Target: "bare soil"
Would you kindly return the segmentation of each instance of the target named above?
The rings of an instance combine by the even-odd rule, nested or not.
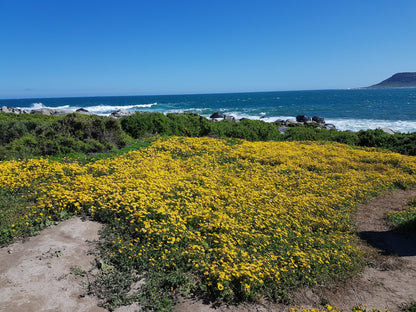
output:
[[[290,306],[265,302],[232,306],[223,305],[217,306],[197,298],[179,298],[174,311],[194,312],[225,311],[287,311],[290,307],[303,306],[309,308],[321,308],[326,302],[350,312],[355,305],[366,304],[379,310],[400,311],[404,305],[416,300],[416,238],[397,233],[389,228],[384,219],[385,212],[404,209],[411,198],[416,197],[416,189],[413,190],[396,190],[371,200],[357,207],[355,218],[357,230],[363,248],[366,252],[368,265],[360,276],[343,284],[327,287],[303,288],[292,294],[293,302]],[[0,249],[0,311],[14,312],[33,311],[107,311],[99,306],[98,298],[87,295],[86,287],[89,276],[81,272],[89,272],[94,265],[94,256],[89,254],[89,250],[93,249],[98,238],[98,232],[101,227],[100,223],[74,218],[42,231],[40,235],[23,240]],[[135,311],[140,305],[133,305],[128,307],[122,307],[118,311]]]

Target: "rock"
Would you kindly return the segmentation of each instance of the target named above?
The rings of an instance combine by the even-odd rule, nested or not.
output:
[[[288,119],[285,121],[285,125],[295,124],[298,122]]]
[[[323,117],[315,116],[313,116],[312,119],[312,121],[316,122],[320,124],[325,124],[325,121]]]
[[[83,108],[80,108],[78,109],[74,112],[81,114],[91,115],[93,113],[91,113],[87,110]]]
[[[119,118],[131,115],[135,113],[136,112],[130,111],[128,111],[123,109],[119,109],[115,111],[110,114],[111,117]]]
[[[393,135],[393,134],[397,133],[393,130],[388,128],[382,128],[381,130],[386,133],[389,134]]]
[[[72,113],[72,111],[68,110],[60,110],[48,108],[42,108],[38,109],[35,109],[30,111],[31,114],[35,114],[50,115],[60,116]]]
[[[224,115],[224,120],[235,121],[236,120],[235,117],[228,115]]]
[[[61,116],[65,115],[70,114],[73,112],[69,110],[53,110],[53,115],[57,116]]]
[[[336,129],[335,125],[331,124],[326,124],[326,122],[323,126],[324,128],[328,130],[335,129]]]
[[[35,109],[30,111],[31,114],[36,114],[49,115],[53,115],[55,114],[55,110],[47,108],[42,108],[38,109]]]
[[[283,126],[281,127],[278,128],[278,129],[281,134],[284,134],[286,131],[287,129],[288,131],[289,127]]]
[[[213,113],[210,117],[211,119],[224,118],[225,118],[225,115],[222,113],[217,112]]]
[[[299,115],[297,116],[296,117],[296,121],[302,123],[302,122],[305,123],[311,121],[311,118],[305,115]]]
[[[13,113],[18,114],[27,113],[27,112],[21,109],[17,108],[10,107],[4,106],[2,106],[0,110],[0,112],[7,113]]]

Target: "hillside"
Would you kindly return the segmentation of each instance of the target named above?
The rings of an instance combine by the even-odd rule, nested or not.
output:
[[[368,88],[416,88],[416,72],[405,72],[403,73],[397,73],[392,76],[389,78],[377,84],[367,87]]]

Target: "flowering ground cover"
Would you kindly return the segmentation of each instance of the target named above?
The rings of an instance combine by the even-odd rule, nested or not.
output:
[[[416,163],[414,157],[372,149],[359,149],[336,143],[308,142],[253,142],[207,138],[174,138],[160,139],[147,148],[115,157],[82,164],[70,159],[58,161],[39,159],[0,162],[0,189],[30,198],[30,206],[9,224],[2,224],[0,234],[4,240],[76,214],[85,214],[108,224],[106,248],[109,262],[130,274],[145,274],[148,288],[143,291],[151,301],[165,304],[170,300],[169,293],[202,292],[218,299],[231,300],[259,300],[263,297],[283,299],[287,290],[297,286],[324,283],[353,274],[361,268],[361,252],[357,245],[351,218],[355,204],[390,188],[412,186],[416,184]]]

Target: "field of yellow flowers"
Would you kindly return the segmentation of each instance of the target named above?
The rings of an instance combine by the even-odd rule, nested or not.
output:
[[[278,298],[284,289],[308,284],[321,283],[355,272],[360,266],[360,250],[357,246],[351,219],[354,207],[360,201],[389,188],[416,185],[416,162],[414,157],[370,149],[359,149],[336,143],[302,142],[253,142],[207,138],[173,138],[159,139],[145,149],[110,158],[84,164],[69,159],[58,161],[39,159],[0,162],[0,188],[14,190],[25,189],[24,195],[33,198],[33,203],[15,224],[9,225],[10,233],[24,231],[25,227],[61,219],[65,216],[80,213],[89,215],[108,224],[112,235],[109,242],[113,263],[122,263],[139,272],[156,272],[165,276],[166,287],[173,291],[184,283],[191,283],[195,289],[204,291],[217,298],[244,300],[255,300],[262,296]],[[182,281],[172,281],[169,276],[183,276]]]

